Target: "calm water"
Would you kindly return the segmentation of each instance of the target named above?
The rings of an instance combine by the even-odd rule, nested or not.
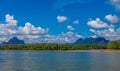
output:
[[[0,53],[0,71],[119,71],[120,69],[120,53],[118,52],[98,52],[82,51],[7,51],[1,50]]]

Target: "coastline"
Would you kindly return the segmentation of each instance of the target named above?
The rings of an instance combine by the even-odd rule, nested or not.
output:
[[[7,51],[56,51],[63,52],[61,51],[72,52],[120,52],[120,50],[118,49],[91,49],[81,50],[83,49],[79,50],[26,50],[22,49],[24,50],[18,50],[11,49],[7,50],[4,50]],[[5,51],[3,50],[0,50],[0,51]]]
[[[69,52],[120,52],[120,50],[114,49],[92,49],[88,50],[66,50]]]

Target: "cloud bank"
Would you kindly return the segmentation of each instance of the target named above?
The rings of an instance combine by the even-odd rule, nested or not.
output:
[[[104,37],[107,39],[112,40],[116,40],[120,39],[120,29],[119,27],[116,31],[113,26],[112,26],[107,29],[103,30],[99,30],[95,31],[97,30],[92,30],[91,32],[99,36]]]
[[[22,39],[27,43],[71,43],[75,41],[79,36],[80,38],[80,35],[78,34],[72,33],[74,32],[69,31],[65,33],[63,33],[56,35],[50,35],[49,32],[48,28],[43,28],[39,26],[37,27],[30,23],[31,22],[26,22],[24,26],[18,26],[18,21],[14,19],[14,16],[9,14],[6,14],[5,17],[5,22],[7,23],[0,23],[0,43],[4,41],[6,41],[15,36],[16,37],[20,38],[18,39]],[[67,17],[63,16],[59,16],[56,18],[59,20],[57,21],[61,23],[67,20]],[[75,29],[71,26],[68,26],[66,27],[70,30],[71,30]]]

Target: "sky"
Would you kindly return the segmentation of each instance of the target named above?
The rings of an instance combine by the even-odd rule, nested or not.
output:
[[[109,40],[119,40],[120,38],[120,0],[0,0],[0,43],[7,41],[11,38],[13,37],[17,37],[25,41],[25,43],[73,43],[79,38],[85,38],[92,37],[94,38],[99,37],[103,37]]]

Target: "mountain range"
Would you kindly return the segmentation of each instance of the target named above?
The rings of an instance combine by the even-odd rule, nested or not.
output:
[[[95,38],[90,37],[88,38],[84,38],[86,39],[81,38],[77,39],[75,43],[73,44],[105,44],[109,43],[109,40],[107,40],[103,37],[99,37]],[[2,42],[3,46],[5,44],[25,44],[24,40],[21,40],[16,37],[11,38],[8,42]]]
[[[77,40],[76,40],[75,44],[105,44],[109,43],[109,40],[107,40],[103,37],[99,37],[95,38],[90,37],[88,38],[84,38],[86,39],[80,38]]]

